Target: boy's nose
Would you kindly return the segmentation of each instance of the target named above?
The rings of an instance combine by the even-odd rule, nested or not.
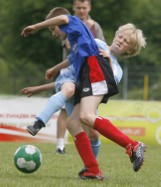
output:
[[[122,43],[123,42],[123,38],[120,38],[119,41],[119,43]]]

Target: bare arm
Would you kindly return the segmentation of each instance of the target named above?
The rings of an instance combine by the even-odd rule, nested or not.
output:
[[[28,97],[32,97],[31,96],[42,92],[45,91],[53,89],[55,87],[55,83],[53,82],[51,83],[45,84],[37,86],[28,87],[24,88],[21,90],[20,91],[21,94],[28,95]]]
[[[57,26],[65,24],[68,24],[69,22],[68,16],[64,15],[60,15],[60,16],[55,17],[38,23],[27,27],[22,30],[21,35],[25,37],[30,36],[28,35],[34,34],[38,31],[44,28],[50,27],[53,26]]]
[[[60,70],[69,66],[69,60],[67,59],[63,61],[55,66],[54,66],[51,68],[47,69],[45,75],[45,79],[49,80],[50,79],[54,78],[55,76]]]

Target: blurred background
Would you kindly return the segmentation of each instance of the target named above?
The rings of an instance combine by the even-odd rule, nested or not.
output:
[[[0,95],[18,95],[20,90],[24,87],[46,83],[44,76],[45,70],[61,61],[61,45],[59,40],[52,37],[50,32],[46,29],[41,31],[35,35],[25,39],[20,34],[23,28],[28,25],[44,20],[50,9],[57,6],[61,6],[67,8],[73,13],[72,8],[72,0],[65,1],[61,0],[39,0],[35,1],[31,0],[8,0],[10,1],[0,0],[0,71]],[[132,99],[137,100],[161,100],[161,69],[160,65],[161,49],[161,1],[153,0],[153,4],[150,0],[118,0],[93,0],[92,5],[91,17],[97,21],[101,26],[103,30],[107,43],[111,44],[113,38],[116,30],[120,25],[128,23],[133,23],[143,31],[147,39],[147,47],[143,50],[139,56],[127,60],[119,59],[120,64],[124,71],[124,76],[119,86],[120,88],[120,94],[112,98],[121,99],[128,100]],[[52,93],[44,93],[49,95]]]

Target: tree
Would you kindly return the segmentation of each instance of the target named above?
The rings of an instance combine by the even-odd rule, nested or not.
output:
[[[61,46],[60,41],[53,39],[50,32],[46,29],[39,32],[37,34],[26,39],[20,36],[21,31],[25,26],[44,20],[46,15],[52,7],[62,6],[68,9],[72,12],[72,1],[48,0],[44,1],[40,0],[34,1],[30,0],[21,1],[23,0],[1,1],[0,2],[0,39],[1,43],[0,48],[0,54],[1,60],[5,64],[6,72],[5,76],[11,77],[18,81],[13,82],[9,77],[8,81],[11,81],[13,85],[16,89],[4,89],[11,93],[16,93],[16,91],[24,86],[24,84],[28,83],[32,80],[32,84],[36,84],[44,81],[44,71],[49,67],[61,61]],[[135,69],[143,68],[148,65],[158,68],[160,61],[160,56],[161,24],[161,19],[160,21],[161,13],[161,1],[153,0],[152,4],[150,0],[130,0],[126,1],[122,0],[117,1],[113,0],[93,0],[92,4],[93,8],[90,16],[95,19],[102,26],[107,43],[110,44],[117,28],[121,25],[131,22],[144,31],[144,33],[147,38],[147,45],[146,49],[142,51],[140,55],[125,62],[120,60],[122,67],[126,64],[129,64],[130,68]],[[35,75],[33,80],[31,77],[31,73]]]

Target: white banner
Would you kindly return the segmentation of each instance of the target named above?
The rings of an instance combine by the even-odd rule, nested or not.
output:
[[[56,125],[58,113],[54,114],[44,129],[43,127],[42,130],[35,136],[30,135],[26,130],[26,127],[31,124],[35,121],[35,116],[42,110],[48,99],[49,98],[37,97],[16,97],[6,96],[2,97],[1,95],[0,100],[0,141],[28,141],[49,142],[55,142],[56,140],[56,131],[57,125]],[[67,132],[65,137],[67,143]]]

